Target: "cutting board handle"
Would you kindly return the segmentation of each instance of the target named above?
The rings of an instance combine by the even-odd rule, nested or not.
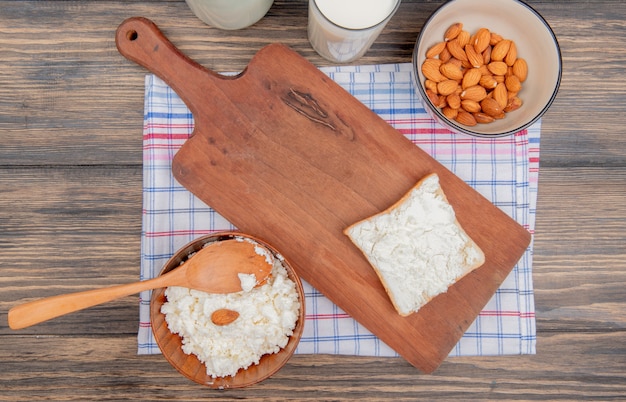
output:
[[[206,91],[197,84],[212,79],[218,80],[233,79],[216,73],[200,65],[181,52],[167,39],[154,22],[144,17],[131,17],[122,22],[116,31],[116,45],[120,53],[128,59],[146,68],[166,82],[181,98],[195,115],[194,105],[202,105],[202,100],[207,96]]]

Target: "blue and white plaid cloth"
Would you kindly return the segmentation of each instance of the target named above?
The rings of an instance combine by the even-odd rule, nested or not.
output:
[[[411,63],[367,66],[343,66],[320,69],[420,147],[446,166],[530,231],[534,231],[539,161],[540,122],[510,137],[493,139],[476,138],[452,133],[435,123],[426,113],[416,95],[411,76]],[[144,153],[143,225],[141,248],[141,280],[151,278],[158,274],[170,256],[181,247],[195,238],[217,231],[235,229],[230,223],[176,182],[171,173],[171,159],[193,130],[193,117],[183,102],[164,82],[152,75],[147,75],[145,87],[145,110],[143,135]],[[490,301],[451,352],[450,356],[534,354],[536,341],[535,314],[532,280],[532,244]],[[296,353],[305,354],[317,353],[378,356],[398,356],[395,352],[305,281],[306,313],[304,332]],[[141,293],[138,341],[138,354],[160,353],[151,331],[149,309],[150,292]]]

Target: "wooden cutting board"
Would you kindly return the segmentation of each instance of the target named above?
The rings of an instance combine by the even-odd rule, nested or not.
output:
[[[173,162],[173,174],[178,181],[244,232],[263,239],[278,249],[293,264],[299,275],[376,335],[414,366],[428,373],[439,366],[523,254],[530,242],[530,233],[406,138],[302,57],[283,45],[275,44],[262,48],[238,77],[225,77],[202,67],[178,51],[149,19],[131,18],[120,25],[116,38],[118,49],[127,58],[147,68],[168,83],[184,101],[194,116],[195,128],[192,136],[177,153]],[[361,253],[341,231],[351,224],[386,209],[410,189],[419,179],[435,171],[460,223],[485,252],[486,263],[411,316],[402,317],[396,313],[375,272]]]

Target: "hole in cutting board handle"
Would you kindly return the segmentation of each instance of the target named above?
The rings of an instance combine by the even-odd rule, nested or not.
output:
[[[126,34],[127,39],[130,41],[134,41],[138,39],[138,34],[136,30],[129,30]]]

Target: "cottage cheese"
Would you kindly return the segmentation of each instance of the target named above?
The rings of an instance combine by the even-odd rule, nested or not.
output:
[[[445,197],[436,174],[431,174],[421,181],[398,203],[382,213],[360,222],[348,228],[346,233],[363,252],[378,274],[399,313],[405,315],[418,311],[421,307],[438,294],[446,292],[449,287],[470,270],[480,266],[484,261],[484,254],[458,223],[454,210]]]
[[[165,292],[168,301],[162,305],[161,311],[164,315],[170,331],[181,336],[184,353],[196,355],[206,366],[207,373],[214,378],[236,375],[237,371],[259,363],[262,355],[276,353],[287,345],[289,338],[293,333],[299,315],[300,303],[295,283],[289,278],[280,258],[275,258],[273,262],[272,276],[264,285],[251,289],[245,275],[240,276],[243,291],[229,294],[212,294],[181,287],[168,287]],[[233,322],[227,325],[219,326],[212,323],[211,314],[215,311],[224,308],[239,312],[240,316]]]

